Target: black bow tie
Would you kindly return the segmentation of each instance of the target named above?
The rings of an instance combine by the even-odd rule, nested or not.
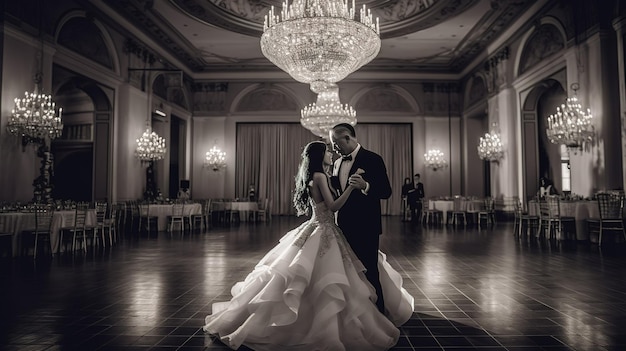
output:
[[[353,157],[352,159],[352,155],[344,155],[346,156],[342,156],[342,161],[352,161]]]

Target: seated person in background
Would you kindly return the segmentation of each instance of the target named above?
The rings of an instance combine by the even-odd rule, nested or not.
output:
[[[189,189],[187,188],[180,188],[178,192],[177,197],[179,200],[186,201],[190,199]]]
[[[541,177],[540,180],[540,187],[538,197],[542,198],[548,195],[554,195],[558,194],[558,193],[551,180],[550,180],[546,177]]]
[[[255,186],[254,184],[250,184],[248,192],[248,197],[250,202],[255,202],[257,201],[256,196],[256,191]]]

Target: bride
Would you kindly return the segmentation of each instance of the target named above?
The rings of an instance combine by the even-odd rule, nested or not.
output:
[[[332,164],[332,154],[324,142],[315,141],[306,145],[296,178],[296,187],[293,199],[298,215],[311,214],[311,218],[282,237],[279,243],[265,255],[243,281],[235,284],[231,289],[232,297],[230,301],[213,304],[212,314],[206,317],[204,331],[217,336],[232,349],[238,349],[242,344],[255,350],[303,350],[387,350],[395,345],[399,337],[398,327],[411,317],[413,310],[413,298],[402,286],[402,277],[387,262],[384,254],[379,252],[379,269],[386,310],[385,316],[376,308],[376,292],[364,275],[365,269],[347,243],[340,229],[336,226],[334,214],[344,203],[354,188],[350,186],[338,197],[334,196],[324,169]]]

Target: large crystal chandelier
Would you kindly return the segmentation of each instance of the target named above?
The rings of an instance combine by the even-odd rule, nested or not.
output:
[[[501,140],[500,135],[497,131],[496,125],[494,122],[491,132],[485,134],[484,137],[480,137],[478,148],[478,154],[480,159],[488,161],[497,162],[503,158],[504,154],[503,146]]]
[[[448,164],[442,151],[438,149],[431,149],[424,155],[426,167],[433,169],[433,171],[437,171],[438,169],[447,168]]]
[[[216,172],[217,172],[226,167],[226,153],[220,150],[217,146],[213,146],[208,152],[206,152],[205,158],[204,165],[209,168]]]
[[[566,98],[566,103],[557,108],[556,113],[549,116],[547,120],[548,125],[546,131],[547,136],[552,143],[566,145],[568,149],[582,149],[584,144],[593,141],[594,135],[594,128],[592,124],[593,117],[588,107],[585,112],[577,98],[576,93],[579,85],[575,83],[571,86],[574,91],[574,96]]]
[[[347,0],[293,0],[291,5],[285,0],[280,15],[276,14],[273,5],[265,18],[264,32],[261,38],[261,51],[274,64],[291,75],[297,81],[309,84],[315,81],[322,81],[336,83],[372,60],[380,51],[380,31],[378,19],[374,20],[370,10],[366,9],[365,5],[361,8],[357,20],[354,0],[350,7]]]
[[[356,112],[349,104],[342,105],[339,99],[337,84],[319,84],[317,82],[311,84],[311,89],[318,93],[316,103],[310,104],[301,110],[301,124],[308,129],[314,134],[323,138],[327,137],[330,130],[334,126],[340,123],[347,123],[352,125],[356,125]]]
[[[136,157],[141,161],[148,162],[160,160],[164,158],[166,151],[165,140],[152,130],[149,126],[144,132],[140,138],[136,140],[137,146],[135,153]]]
[[[317,101],[301,110],[301,124],[316,135],[322,137],[328,137],[328,130],[338,123],[356,124],[356,113],[352,107],[341,104],[336,83],[372,60],[380,51],[380,28],[378,18],[374,19],[371,12],[365,5],[357,12],[354,0],[349,4],[349,0],[293,0],[291,4],[285,0],[280,14],[276,14],[273,5],[265,18],[264,32],[261,38],[261,50],[270,61],[289,74],[297,81],[310,84],[312,91],[318,94]]]

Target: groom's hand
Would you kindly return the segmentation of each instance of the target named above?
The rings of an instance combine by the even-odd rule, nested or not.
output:
[[[356,188],[361,190],[366,189],[367,183],[362,177],[360,174],[352,174],[349,179],[348,184],[351,185]]]

